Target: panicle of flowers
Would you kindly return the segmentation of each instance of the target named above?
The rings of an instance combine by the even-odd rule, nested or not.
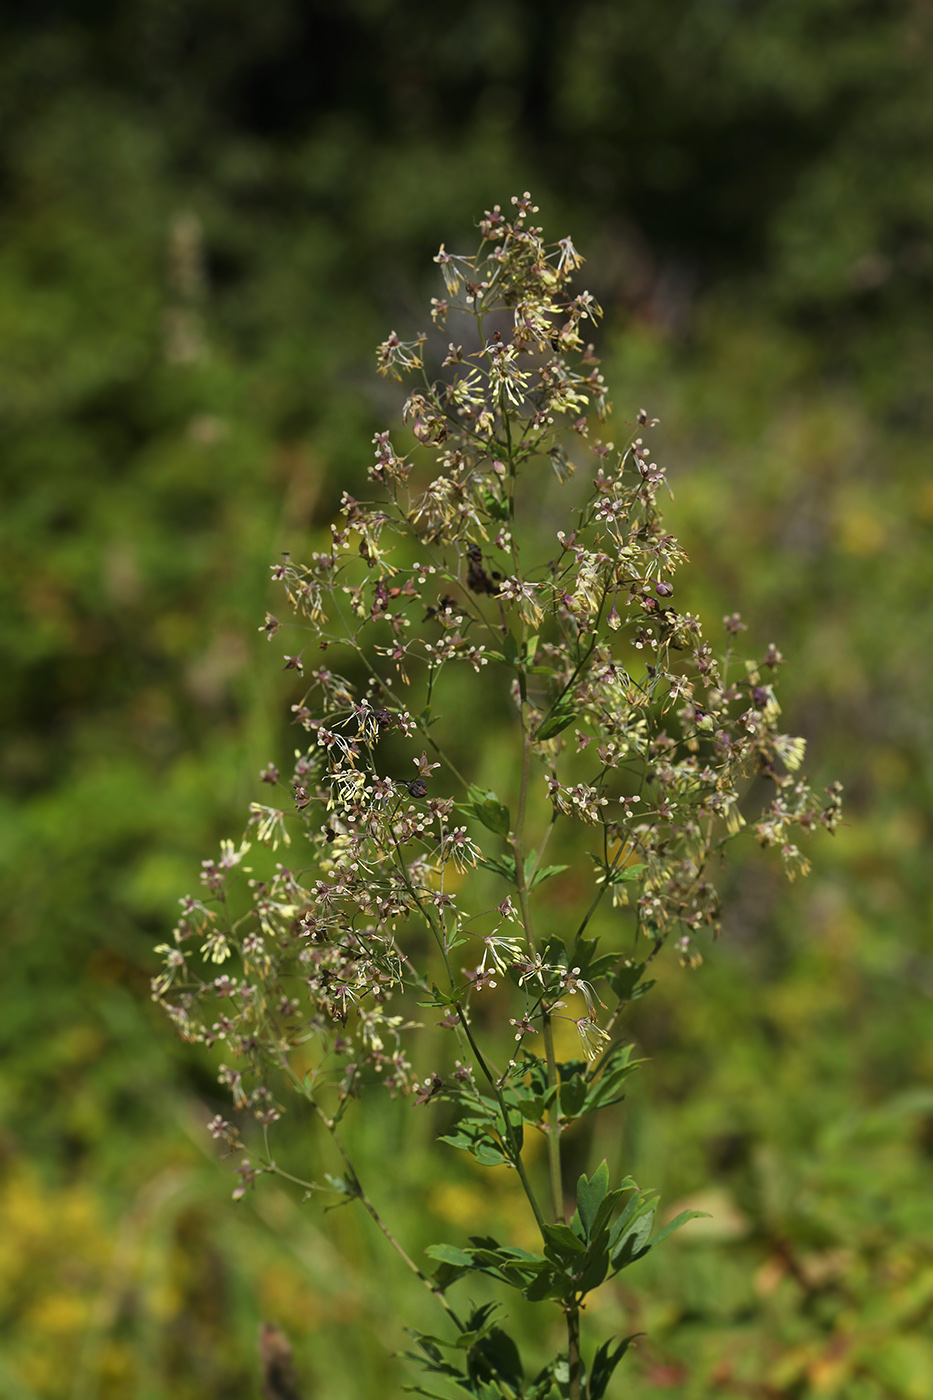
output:
[[[378,431],[367,475],[376,500],[344,495],[327,547],[301,565],[286,554],[271,570],[290,612],[267,613],[259,631],[281,644],[302,741],[291,766],[263,770],[280,806],[250,803],[246,840],[201,863],[202,900],[187,899],[152,990],[185,1038],[226,1047],[220,1078],[239,1108],[268,1130],[283,1110],[282,1084],[301,1085],[332,1127],[366,1089],[476,1105],[486,1062],[475,1052],[479,1005],[520,1049],[505,1076],[546,1074],[528,1046],[570,997],[582,997],[584,1014],[573,1019],[585,1064],[606,1063],[633,938],[643,967],[671,937],[684,966],[698,966],[701,941],[719,930],[716,869],[746,827],[763,847],[776,847],[791,879],[810,868],[799,843],[812,831],[835,831],[842,817],[839,785],[817,797],[801,774],[805,741],[778,730],[777,647],[745,662],[735,652],[746,625],[732,612],[714,638],[679,601],[677,575],[687,556],[661,520],[665,472],[648,440],[658,421],[640,409],[628,441],[595,436],[611,408],[598,359],[585,336],[602,313],[592,296],[571,286],[583,260],[569,238],[546,242],[528,194],[485,213],[474,252],[436,254],[445,295],[432,301],[432,319],[451,324],[435,366],[431,339],[390,334],[376,352],[379,372],[397,381],[414,375],[397,438]],[[460,690],[512,726],[515,772],[496,780],[502,795],[479,788],[483,759],[461,734],[445,734],[437,697]],[[413,1004],[440,1006],[463,1071],[415,1080],[406,1039],[420,1031]],[[568,892],[588,883],[583,924],[564,929],[566,902],[542,900],[538,888],[568,868],[543,858],[551,844],[578,862]],[[539,556],[530,565],[532,525],[550,519]],[[240,1168],[242,1195],[264,1167],[257,1157]],[[563,488],[572,496],[557,522],[548,497]],[[233,1149],[237,1135],[224,1124],[217,1133]],[[602,939],[599,959],[587,938]]]

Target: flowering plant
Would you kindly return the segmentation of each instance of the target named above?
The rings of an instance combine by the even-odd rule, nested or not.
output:
[[[238,1197],[263,1173],[280,1172],[268,1143],[290,1089],[306,1100],[342,1155],[343,1175],[301,1184],[358,1200],[448,1314],[448,1336],[415,1335],[420,1364],[473,1396],[599,1398],[632,1338],[604,1343],[585,1361],[579,1338],[586,1295],[661,1243],[692,1211],[653,1234],[657,1195],[601,1165],[569,1182],[562,1167],[562,1137],[573,1122],[617,1105],[632,1069],[631,1046],[617,1036],[624,1008],[650,988],[649,967],[667,941],[687,966],[700,962],[699,938],[717,932],[716,868],[727,845],[749,826],[762,845],[777,847],[790,878],[809,869],[796,834],[839,823],[840,788],[819,799],[798,775],[805,744],[780,732],[774,677],[783,658],[773,645],[758,660],[738,660],[739,614],[726,617],[722,656],[704,638],[698,618],[674,606],[674,576],[686,555],[663,525],[657,501],[666,481],[643,437],[656,425],[640,411],[634,437],[621,449],[595,435],[610,411],[605,383],[587,333],[600,311],[591,295],[570,288],[581,258],[569,238],[546,244],[528,194],[484,215],[475,256],[437,253],[447,295],[431,304],[436,327],[457,326],[437,378],[428,372],[431,341],[390,336],[377,351],[381,373],[418,382],[405,403],[406,448],[379,432],[369,474],[379,501],[344,500],[329,550],[272,569],[294,615],[295,650],[284,661],[307,685],[292,715],[305,736],[286,779],[272,765],[260,776],[283,794],[279,805],[252,803],[245,840],[202,864],[203,898],[188,898],[153,990],[185,1038],[225,1047],[220,1079],[260,1126],[262,1146],[241,1162]],[[486,1167],[515,1171],[538,1236],[532,1251],[488,1236],[429,1247],[424,1269],[407,1254],[362,1186],[341,1134],[344,1116],[377,1085],[421,1105],[443,1101],[451,1128],[441,1139]],[[491,1303],[462,1312],[451,1299],[458,1281],[478,1272],[564,1314],[567,1346],[531,1379]],[[444,729],[444,708],[470,687],[505,708],[514,764],[493,789],[483,782],[483,756]],[[249,879],[245,909],[231,877],[252,845],[290,848],[300,842],[298,862]],[[542,476],[554,474],[574,498],[540,558]],[[542,885],[584,892],[558,928],[539,907]],[[409,1057],[412,1036],[433,1037],[431,1074],[417,1077]],[[239,1128],[218,1116],[213,1135],[241,1151]],[[575,1026],[577,1053],[558,1058],[566,1026]],[[747,818],[749,791],[767,796],[760,816]],[[508,992],[510,1016],[484,1014]],[[270,612],[262,627],[271,641],[281,624]],[[543,1136],[546,1170],[530,1146]]]

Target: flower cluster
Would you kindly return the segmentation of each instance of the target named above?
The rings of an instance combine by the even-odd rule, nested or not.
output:
[[[780,652],[742,660],[734,649],[744,626],[738,614],[726,616],[719,650],[678,601],[675,580],[686,555],[662,522],[659,501],[667,483],[646,438],[658,424],[642,410],[623,445],[597,437],[610,409],[599,361],[586,337],[601,313],[593,297],[570,286],[582,259],[568,238],[546,243],[528,195],[485,215],[475,255],[437,254],[446,294],[433,302],[432,320],[453,338],[430,366],[437,329],[404,342],[393,332],[377,350],[378,369],[397,380],[414,376],[398,436],[378,432],[369,478],[379,498],[363,502],[345,493],[329,547],[301,565],[287,556],[272,571],[293,621],[268,613],[259,631],[289,636],[283,664],[302,678],[304,693],[291,710],[302,741],[286,777],[272,764],[260,776],[280,796],[249,808],[248,841],[202,866],[203,898],[187,900],[154,990],[184,1036],[222,1046],[236,1067],[221,1071],[238,1107],[250,1110],[265,1129],[282,1110],[283,1084],[311,1096],[331,1129],[366,1083],[427,1102],[443,1091],[469,1116],[482,1098],[488,1131],[502,1159],[520,1166],[502,1095],[525,1092],[540,1072],[553,1091],[562,1072],[552,1056],[553,1022],[564,1014],[577,1028],[589,1080],[605,1072],[612,1027],[643,969],[672,935],[683,962],[697,965],[699,936],[718,929],[717,864],[726,847],[748,826],[763,846],[777,846],[791,878],[809,868],[798,837],[840,822],[839,787],[820,799],[799,775],[804,742],[780,732],[775,682]],[[441,675],[455,669],[512,697],[513,771],[502,794],[478,786],[480,772],[460,773],[436,707]],[[415,1082],[405,1040],[424,1020],[411,1001],[441,1008],[459,1070]],[[538,888],[568,868],[543,861],[549,842],[589,887],[571,929],[540,931]],[[515,1003],[499,1020],[522,1056],[495,1072],[477,1040],[475,1004],[501,983]],[[556,1153],[565,1119],[552,1094],[538,1122]],[[254,862],[283,847],[295,865],[244,870],[251,843]],[[568,493],[559,521],[541,526],[550,489]],[[543,1036],[545,1057],[527,1047]]]

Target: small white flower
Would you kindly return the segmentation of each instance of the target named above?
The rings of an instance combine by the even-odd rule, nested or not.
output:
[[[280,839],[288,846],[292,842],[284,824],[284,816],[283,811],[255,803],[250,803],[250,823],[256,823],[256,835],[258,840],[267,845],[272,845],[273,850],[277,849]]]
[[[483,938],[484,948],[483,960],[480,966],[481,970],[485,971],[488,958],[496,972],[504,974],[510,965],[519,960],[523,952],[521,940],[515,938],[492,934]]]
[[[558,271],[574,270],[580,267],[585,259],[576,249],[570,237],[566,237],[557,241],[560,252],[558,263]]]
[[[456,869],[461,872],[475,866],[481,854],[480,850],[467,835],[466,826],[455,829],[447,834],[444,841],[442,856],[443,860],[452,860]]]
[[[610,1036],[600,1028],[594,1019],[588,1015],[575,1021],[585,1057],[589,1063],[596,1060],[610,1041]]]
[[[804,758],[806,746],[806,740],[801,737],[793,737],[788,735],[776,734],[773,739],[774,747],[787,769],[792,772],[798,770]]]

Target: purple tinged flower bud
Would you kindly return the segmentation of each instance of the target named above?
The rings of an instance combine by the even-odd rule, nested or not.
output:
[[[673,594],[673,585],[667,581],[661,580],[656,583],[655,587],[655,591],[659,596],[668,597]]]

